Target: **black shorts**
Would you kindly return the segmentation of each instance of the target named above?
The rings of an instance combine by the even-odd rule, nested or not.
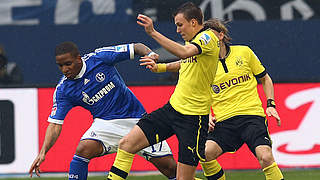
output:
[[[267,123],[267,119],[265,117],[253,115],[238,115],[240,116],[235,116],[225,120],[221,122],[216,123],[214,130],[208,134],[208,140],[213,140],[222,148],[223,152],[234,152],[238,150],[245,142],[251,151],[255,156],[255,148],[260,145],[267,145],[271,147],[272,143],[269,135]]]
[[[149,142],[151,146],[152,145],[162,141],[176,134],[179,142],[179,150],[178,161],[181,163],[193,166],[197,166],[199,161],[205,160],[205,144],[207,136],[208,124],[208,115],[184,115],[178,112],[168,103],[161,108],[160,108],[142,117],[137,124],[143,131]]]

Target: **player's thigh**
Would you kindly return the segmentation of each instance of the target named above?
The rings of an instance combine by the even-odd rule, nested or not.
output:
[[[169,103],[162,107],[142,117],[137,124],[141,129],[146,137],[150,145],[156,144],[168,138],[173,135],[174,132],[171,126],[173,119],[172,120],[173,114],[173,109]]]
[[[174,129],[176,133],[179,143],[179,157],[178,161],[181,163],[196,166],[198,165],[199,160],[205,161],[205,145],[207,137],[208,125],[208,115],[185,115],[179,114],[181,115],[177,115],[174,124]]]
[[[266,117],[256,116],[248,116],[243,120],[247,123],[244,123],[245,127],[241,127],[242,131],[241,137],[245,142],[248,146],[252,153],[256,154],[256,147],[263,145],[269,146],[271,149],[271,141],[268,130],[267,122],[265,118]]]
[[[135,154],[136,153],[142,149],[150,145],[144,133],[140,127],[136,125],[135,125],[132,130],[119,141],[119,148],[127,152]]]
[[[123,137],[130,132],[130,131],[135,125],[138,120],[137,118],[133,119],[126,119],[108,120],[104,120],[98,119],[96,118],[91,126],[84,134],[81,139],[81,141],[86,140],[88,139],[97,141],[101,143],[103,147],[103,151],[100,155],[100,156],[117,152],[119,141]]]
[[[243,145],[244,141],[240,138],[240,134],[238,132],[238,128],[237,126],[238,122],[237,117],[233,117],[217,123],[216,124],[214,130],[208,134],[207,141],[208,142],[212,141],[216,143],[221,149],[222,150],[221,154],[222,153],[227,152],[235,152]],[[220,152],[215,152],[215,148],[210,148],[209,152],[212,152],[212,158],[220,154]],[[215,144],[212,144],[213,147],[215,147]]]

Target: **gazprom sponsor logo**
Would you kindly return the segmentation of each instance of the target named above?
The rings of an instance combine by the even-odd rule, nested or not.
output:
[[[109,82],[107,85],[100,90],[92,97],[91,97],[83,91],[82,90],[83,99],[82,97],[83,102],[85,102],[87,104],[92,105],[96,102],[97,102],[110,92],[115,86],[113,83],[114,82]]]
[[[217,94],[221,92],[220,91],[232,86],[236,85],[240,83],[245,82],[251,79],[250,75],[249,74],[245,74],[245,75],[240,76],[236,78],[231,79],[227,81],[221,83],[217,85],[212,85],[212,87],[213,91]]]

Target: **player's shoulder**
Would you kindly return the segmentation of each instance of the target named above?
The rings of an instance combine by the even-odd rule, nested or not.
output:
[[[203,30],[196,35],[195,40],[198,40],[204,43],[205,44],[207,44],[212,40],[216,41],[217,39],[217,38],[213,32],[211,31],[213,30],[207,29],[205,30]]]
[[[230,49],[234,51],[250,51],[251,52],[252,51],[250,47],[246,45],[230,45]]]

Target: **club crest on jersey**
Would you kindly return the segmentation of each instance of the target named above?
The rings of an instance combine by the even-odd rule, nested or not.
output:
[[[240,58],[242,57],[236,57],[236,61],[235,64],[239,67],[241,67],[243,63],[242,59]]]
[[[126,52],[127,50],[127,45],[117,45],[119,46],[115,46],[115,52]]]
[[[200,39],[199,37],[200,41],[202,41],[206,46],[208,44],[211,39],[211,38],[208,34],[204,33],[205,34],[201,35]]]
[[[96,77],[95,77],[98,82],[103,82],[105,79],[105,74],[101,72],[100,72],[96,74]]]

